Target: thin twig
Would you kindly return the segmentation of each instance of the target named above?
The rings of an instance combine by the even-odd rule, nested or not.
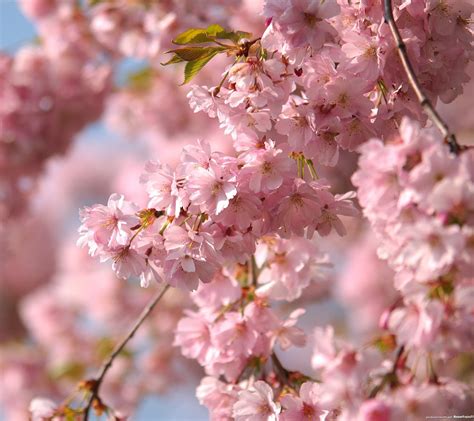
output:
[[[405,350],[405,346],[403,345],[398,348],[395,359],[392,369],[391,373],[395,375],[398,368],[399,368],[398,366],[401,360]]]
[[[99,389],[108,371],[111,367],[115,359],[121,352],[153,310],[165,293],[169,288],[169,285],[166,285],[151,301],[144,309],[139,317],[136,321],[131,329],[122,341],[117,344],[111,354],[102,366],[96,377],[89,382],[92,384],[90,392],[91,393],[84,411],[84,421],[88,420],[91,407],[96,399],[98,399],[100,403],[99,394]]]
[[[403,40],[394,19],[392,7],[392,0],[384,0],[384,17],[385,21],[389,26],[397,47],[398,53],[409,82],[425,112],[442,133],[452,153],[458,154],[461,150],[461,148],[456,139],[455,135],[451,133],[448,126],[435,109],[431,102],[424,93],[416,75],[408,55],[406,45]]]
[[[283,385],[288,383],[289,378],[291,373],[286,369],[284,367],[275,352],[274,351],[271,355],[272,362],[276,372],[276,374],[279,379]]]
[[[369,395],[369,398],[374,398],[384,387],[388,382],[392,387],[398,383],[397,370],[405,350],[405,346],[403,345],[398,348],[392,368],[390,372],[383,376],[382,380],[378,385],[373,388]]]
[[[256,256],[252,255],[248,262],[248,264],[249,280],[248,285],[257,286],[258,276],[258,269],[255,257]]]

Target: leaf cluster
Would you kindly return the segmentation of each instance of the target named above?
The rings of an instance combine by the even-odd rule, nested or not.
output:
[[[168,51],[167,53],[173,54],[172,58],[166,62],[161,64],[167,65],[186,62],[184,73],[184,84],[188,83],[209,61],[217,55],[223,53],[237,56],[242,53],[242,47],[251,36],[251,33],[240,31],[228,31],[217,24],[213,24],[206,28],[195,28],[189,29],[177,36],[173,43],[182,47]]]

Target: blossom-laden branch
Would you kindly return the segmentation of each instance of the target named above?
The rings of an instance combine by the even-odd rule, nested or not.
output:
[[[89,413],[91,408],[105,408],[99,396],[99,389],[104,380],[107,373],[108,372],[117,356],[119,356],[127,344],[133,337],[143,323],[148,317],[169,288],[169,285],[166,285],[150,302],[144,309],[141,314],[125,337],[118,343],[108,358],[103,364],[96,377],[85,382],[90,391],[90,395],[88,399],[87,404],[84,410],[84,421],[89,420]]]
[[[399,56],[408,79],[411,86],[414,91],[421,106],[427,115],[442,133],[452,153],[457,154],[461,151],[461,147],[458,143],[455,136],[450,130],[447,124],[442,118],[424,92],[418,79],[408,55],[406,45],[401,36],[393,15],[392,0],[384,0],[384,17],[385,21],[389,26],[392,34],[395,41]]]

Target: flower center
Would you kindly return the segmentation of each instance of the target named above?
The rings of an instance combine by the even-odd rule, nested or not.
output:
[[[292,204],[296,206],[297,207],[302,207],[304,204],[302,196],[298,193],[292,195],[291,200]]]
[[[372,58],[376,57],[377,49],[375,46],[370,46],[364,53],[364,57],[368,58]]]
[[[272,172],[272,164],[269,162],[264,162],[264,164],[262,166],[262,172],[265,174]]]
[[[315,411],[314,407],[304,402],[303,405],[303,409],[302,411],[305,418],[312,419],[315,415]]]
[[[222,184],[221,182],[217,182],[215,183],[214,183],[211,189],[211,191],[212,195],[216,195],[222,188]]]
[[[307,25],[311,27],[314,27],[317,22],[322,21],[316,15],[308,13],[304,13],[304,20]]]

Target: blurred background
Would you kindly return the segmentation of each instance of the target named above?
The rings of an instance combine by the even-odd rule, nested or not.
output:
[[[144,142],[131,142],[109,129],[100,120],[79,131],[65,154],[48,158],[39,175],[35,175],[37,185],[20,206],[32,207],[15,218],[4,210],[0,215],[0,382],[0,420],[28,420],[28,402],[35,396],[64,397],[73,390],[75,384],[84,377],[86,368],[93,374],[116,341],[134,320],[153,293],[116,279],[106,265],[98,265],[75,245],[79,223],[79,208],[96,203],[106,203],[111,192],[127,190],[136,195],[141,191],[138,180],[143,165],[151,156]],[[145,355],[142,370],[150,370],[145,378],[132,380],[120,394],[127,395],[125,410],[139,400],[134,419],[145,420],[161,419],[166,420],[207,420],[207,411],[194,397],[200,374],[195,367],[169,367],[168,364],[179,366],[171,346],[173,326],[181,313],[181,306],[173,296],[166,305],[170,309],[156,315],[156,320],[167,316],[170,320],[160,320],[167,337],[154,344],[158,357]],[[0,51],[13,55],[25,45],[36,42],[37,31],[34,24],[23,13],[17,1],[0,0]],[[144,66],[140,60],[129,60],[116,76],[120,84],[131,70]],[[132,369],[126,361],[118,362],[125,366],[117,369],[115,382],[121,381],[121,376]],[[157,332],[148,332],[138,339],[144,349]],[[0,186],[0,198],[4,207],[7,200]],[[143,387],[157,393],[146,393],[143,400]],[[95,293],[100,295],[92,304],[90,300]],[[92,287],[103,282],[101,286],[93,293]],[[117,393],[110,384],[108,394]],[[80,355],[82,349],[87,353],[99,355]],[[4,81],[3,73],[0,77],[0,86]],[[92,337],[82,336],[86,330]],[[42,333],[35,329],[51,330]],[[139,386],[142,381],[151,385]],[[61,288],[68,297],[62,296]]]

